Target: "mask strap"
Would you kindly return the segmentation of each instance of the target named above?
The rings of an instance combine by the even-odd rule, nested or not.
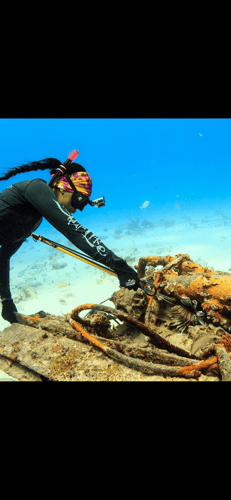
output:
[[[53,185],[61,175],[65,175],[66,170],[67,170],[65,166],[64,165],[60,165],[60,166],[61,167],[56,169],[56,173],[54,175],[51,179],[48,185],[51,187],[53,186]]]
[[[65,172],[64,175],[66,178],[70,186],[71,186],[75,193],[75,190],[78,194],[78,192],[72,181],[69,176],[69,174],[68,176]]]

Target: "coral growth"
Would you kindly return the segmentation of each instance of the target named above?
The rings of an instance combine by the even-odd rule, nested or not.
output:
[[[139,259],[139,263],[136,267],[140,278],[144,277],[146,266],[152,267],[151,272],[148,273],[148,280],[152,279],[153,283],[157,287],[157,291],[169,297],[176,298],[184,304],[184,298],[186,298],[193,308],[193,301],[196,301],[196,306],[200,308],[200,315],[204,322],[211,322],[215,325],[221,325],[226,331],[231,331],[231,273],[215,271],[196,263],[186,254],[179,254],[175,257],[168,255],[165,257],[159,257],[151,256]],[[155,267],[163,265],[165,270],[155,271]],[[174,264],[169,267],[170,262]]]
[[[194,261],[186,254],[179,254],[174,257],[149,256],[140,258],[137,267],[141,285],[148,281],[152,290],[156,290],[155,295],[147,295],[148,289],[129,290],[123,287],[109,298],[114,307],[88,303],[80,305],[64,317],[56,317],[42,311],[35,315],[29,316],[16,313],[17,322],[0,332],[0,363],[4,361],[15,369],[15,365],[23,367],[24,376],[38,377],[42,380],[144,380],[158,376],[179,381],[182,377],[198,380],[202,378],[213,377],[217,380],[231,380],[231,280],[231,274],[215,271]],[[84,318],[80,317],[80,313],[86,310],[90,312]]]

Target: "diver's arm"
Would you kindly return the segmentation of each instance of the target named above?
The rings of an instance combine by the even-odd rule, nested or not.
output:
[[[60,232],[72,243],[79,249],[91,257],[98,262],[106,265],[112,269],[118,268],[126,271],[131,274],[133,270],[123,259],[117,256],[109,249],[108,249],[100,239],[90,231],[77,222],[76,220],[59,201],[53,190],[40,179],[34,179],[28,186],[25,191],[25,196],[28,202],[54,227]],[[136,273],[134,269],[134,276]]]

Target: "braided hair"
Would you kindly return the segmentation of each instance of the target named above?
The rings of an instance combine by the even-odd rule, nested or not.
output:
[[[45,170],[49,169],[51,174],[55,174],[62,163],[58,159],[54,158],[46,158],[41,160],[27,163],[21,165],[17,167],[12,168],[1,177],[0,176],[0,181],[9,179],[9,178],[18,174],[27,172],[41,170]],[[71,175],[72,173],[77,172],[82,172],[80,171],[86,172],[85,168],[77,163],[70,163],[66,168],[67,174]]]

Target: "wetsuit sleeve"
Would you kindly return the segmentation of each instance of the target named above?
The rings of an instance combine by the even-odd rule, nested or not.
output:
[[[11,299],[11,296],[9,282],[9,277],[10,273],[9,266],[10,257],[16,252],[25,240],[9,245],[2,245],[0,249],[0,296],[1,300],[6,299]]]
[[[60,204],[57,197],[49,186],[39,179],[34,179],[27,187],[24,194],[28,203],[32,206],[54,227],[79,249],[91,257],[96,261],[104,264],[114,270],[119,269],[135,275],[136,273],[124,260],[116,255],[109,249],[105,245],[97,236],[77,222],[75,218],[71,215],[65,207]]]

